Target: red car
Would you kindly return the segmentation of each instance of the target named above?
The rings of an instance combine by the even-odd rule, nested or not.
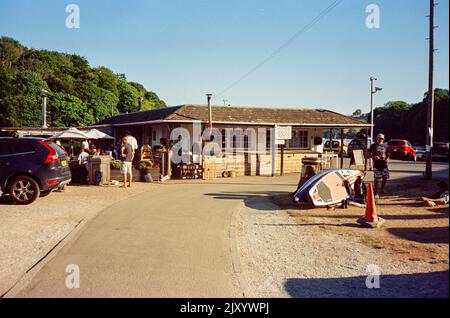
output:
[[[390,155],[391,158],[398,158],[406,160],[415,161],[416,159],[416,153],[412,146],[410,142],[406,140],[397,139],[393,139],[388,142],[388,151]]]

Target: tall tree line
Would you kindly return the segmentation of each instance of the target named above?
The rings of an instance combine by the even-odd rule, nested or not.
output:
[[[374,109],[374,134],[380,133],[384,133],[387,139],[406,139],[413,143],[424,145],[426,140],[427,106],[427,93],[425,93],[422,101],[414,104],[410,104],[403,101],[391,101],[380,107]],[[434,126],[434,141],[449,141],[449,90],[436,88],[435,93]],[[369,117],[369,113],[363,113],[358,109],[351,116],[366,121]]]
[[[27,48],[14,39],[6,37],[0,37],[0,126],[39,127],[41,123],[41,91],[48,90],[47,122],[51,127],[62,127],[91,125],[109,116],[138,110],[138,102],[139,96],[143,98],[142,106],[144,110],[165,107],[165,102],[159,98],[157,94],[147,90],[142,84],[134,82],[128,82],[124,74],[116,74],[111,70],[105,67],[91,67],[85,58],[77,55]]]

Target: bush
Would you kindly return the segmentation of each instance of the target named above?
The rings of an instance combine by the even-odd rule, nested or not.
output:
[[[139,169],[143,170],[147,170],[152,168],[153,166],[153,162],[149,160],[141,160],[138,164]]]
[[[112,160],[110,166],[111,164],[111,169],[120,169],[121,163],[121,161],[119,160]]]

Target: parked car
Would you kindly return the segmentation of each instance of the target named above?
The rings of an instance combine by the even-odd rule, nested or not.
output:
[[[333,153],[334,152],[340,154],[341,150],[341,140],[332,140],[332,144],[331,144]],[[324,143],[323,150],[324,151],[329,151],[330,149],[330,140],[328,140]],[[347,156],[348,150],[347,144],[346,146],[344,142],[343,149],[343,155],[346,156]]]
[[[445,142],[434,142],[433,145],[432,154],[432,158],[435,159],[444,159],[448,161],[449,159],[449,143]]]
[[[413,148],[416,153],[416,160],[425,160],[426,158],[426,147],[422,146],[413,146]]]
[[[353,139],[348,145],[347,149],[347,153],[349,157],[351,157],[353,152],[353,150],[360,150],[358,149],[364,150],[365,140],[361,139]]]
[[[9,194],[11,199],[18,204],[29,204],[36,200],[37,196],[46,196],[54,189],[71,182],[71,172],[67,161],[68,157],[64,150],[54,143],[40,138],[26,138],[0,137],[0,194]]]
[[[399,159],[415,161],[416,159],[416,153],[411,144],[409,141],[400,139],[392,139],[388,141],[388,151],[390,155],[391,158],[399,158]]]

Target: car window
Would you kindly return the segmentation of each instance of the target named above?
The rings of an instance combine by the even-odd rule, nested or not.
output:
[[[333,141],[332,146],[333,148],[337,148],[340,147],[339,142],[337,141]]]
[[[15,154],[35,152],[35,150],[34,146],[31,143],[23,141],[17,141],[13,143],[12,144],[13,151]]]
[[[9,142],[0,142],[0,156],[9,155],[13,153],[12,148]]]
[[[53,142],[48,142],[47,140],[47,144],[55,150],[59,156],[66,154],[66,153],[63,149]]]
[[[405,144],[405,142],[401,140],[392,140],[394,141],[389,141],[388,144],[390,146],[401,146]]]

